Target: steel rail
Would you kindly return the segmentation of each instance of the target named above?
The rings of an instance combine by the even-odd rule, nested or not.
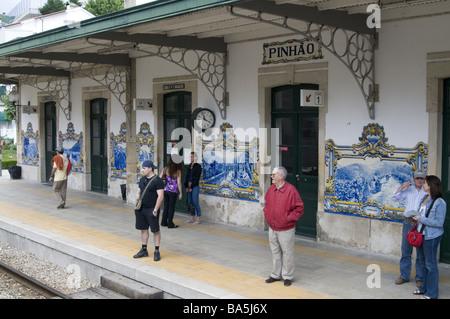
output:
[[[2,262],[0,262],[0,271],[6,274],[15,280],[21,283],[27,287],[44,296],[48,298],[57,297],[64,299],[72,299],[70,296],[66,295],[47,285],[21,272]]]

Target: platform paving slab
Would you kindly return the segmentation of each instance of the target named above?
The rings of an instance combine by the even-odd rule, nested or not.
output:
[[[180,226],[175,229],[162,228],[161,261],[154,262],[152,256],[152,237],[149,243],[151,257],[137,260],[132,257],[140,248],[140,232],[135,229],[133,208],[131,204],[124,204],[122,200],[96,193],[69,189],[66,209],[56,210],[56,202],[50,186],[23,180],[11,180],[4,175],[0,179],[0,240],[6,240],[31,251],[38,251],[38,246],[45,247],[40,253],[44,258],[58,261],[66,265],[76,262],[82,264],[86,272],[99,280],[102,274],[116,273],[169,293],[180,298],[288,298],[395,299],[418,299],[412,293],[416,284],[412,281],[402,285],[395,285],[394,281],[398,278],[398,256],[389,256],[317,241],[296,236],[295,249],[295,260],[296,268],[292,287],[285,287],[281,281],[269,285],[264,282],[271,270],[271,254],[266,231],[255,230],[207,221],[208,212],[204,211],[204,222],[199,225],[185,224],[186,214],[176,212],[175,223]],[[439,262],[440,276],[440,299],[450,298],[450,266]],[[370,288],[368,267],[374,264],[380,266],[379,287]]]

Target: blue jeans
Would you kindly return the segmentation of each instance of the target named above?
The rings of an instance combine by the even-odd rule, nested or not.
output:
[[[426,294],[424,295],[433,299],[438,298],[439,291],[438,286],[439,278],[439,274],[437,262],[437,249],[439,245],[442,235],[438,237],[433,239],[428,240],[424,240],[422,246],[417,249],[417,253],[423,256],[425,264],[423,275],[423,283],[418,289]]]
[[[406,233],[410,230],[415,227],[408,222],[403,224],[402,237],[401,249],[400,270],[400,277],[405,280],[409,281],[411,273],[412,261],[411,257],[413,250],[413,246],[409,244],[406,238]],[[424,266],[424,262],[423,258],[419,258],[418,254],[415,265],[416,272],[415,279],[416,281],[423,280],[423,274],[422,276]]]
[[[187,192],[188,202],[188,204],[193,205],[195,209],[195,212],[192,212],[191,211],[191,216],[195,216],[195,213],[196,213],[198,218],[199,217],[201,216],[201,211],[199,203],[199,198],[200,188],[199,186],[195,186],[192,190],[192,192]]]

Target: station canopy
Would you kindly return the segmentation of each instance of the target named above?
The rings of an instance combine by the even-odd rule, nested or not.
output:
[[[372,106],[372,96],[368,86],[374,83],[374,52],[377,29],[368,27],[367,18],[375,11],[368,11],[368,6],[375,3],[380,9],[381,24],[391,21],[450,13],[450,0],[380,0],[376,2],[371,0],[169,0],[160,0],[129,8],[83,21],[10,41],[0,44],[0,82],[6,84],[32,82],[31,77],[43,79],[70,78],[72,73],[93,76],[89,71],[101,65],[113,68],[130,68],[132,60],[148,56],[159,56],[180,64],[185,63],[174,53],[188,50],[226,55],[228,45],[242,42],[280,37],[295,37],[299,35],[312,38],[344,61],[353,58],[346,53],[333,52],[339,41],[349,42],[344,47],[356,46],[357,56],[356,63],[350,62],[347,66],[354,75],[368,104],[369,114]],[[217,96],[219,106],[224,112],[226,102]],[[195,67],[185,66],[192,73],[201,72]],[[215,94],[214,86],[210,91]]]

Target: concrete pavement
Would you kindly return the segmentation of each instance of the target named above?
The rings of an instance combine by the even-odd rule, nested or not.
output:
[[[330,298],[353,299],[419,299],[411,294],[415,287],[415,281],[395,286],[394,282],[398,277],[398,267],[399,257],[382,255],[296,237],[295,256],[296,269],[292,286],[286,288],[281,281],[266,285],[265,280],[271,272],[271,255],[266,232],[253,230],[207,221],[208,212],[202,212],[205,220],[200,225],[186,224],[188,215],[176,212],[175,223],[180,227],[173,229],[162,228],[161,261],[153,262],[152,252],[148,258],[136,259],[132,257],[140,248],[140,232],[135,229],[133,206],[105,195],[92,192],[69,190],[66,208],[61,210],[56,209],[56,201],[50,186],[24,180],[10,180],[8,172],[4,170],[0,182],[0,240],[33,252],[37,255],[63,266],[75,263],[80,266],[82,273],[92,280],[99,280],[101,273],[115,272],[160,289],[174,296],[182,298],[240,298],[273,299],[310,298],[315,299]],[[439,263],[440,275],[440,299],[450,298],[450,265]],[[153,241],[150,236],[149,247],[151,253]]]

